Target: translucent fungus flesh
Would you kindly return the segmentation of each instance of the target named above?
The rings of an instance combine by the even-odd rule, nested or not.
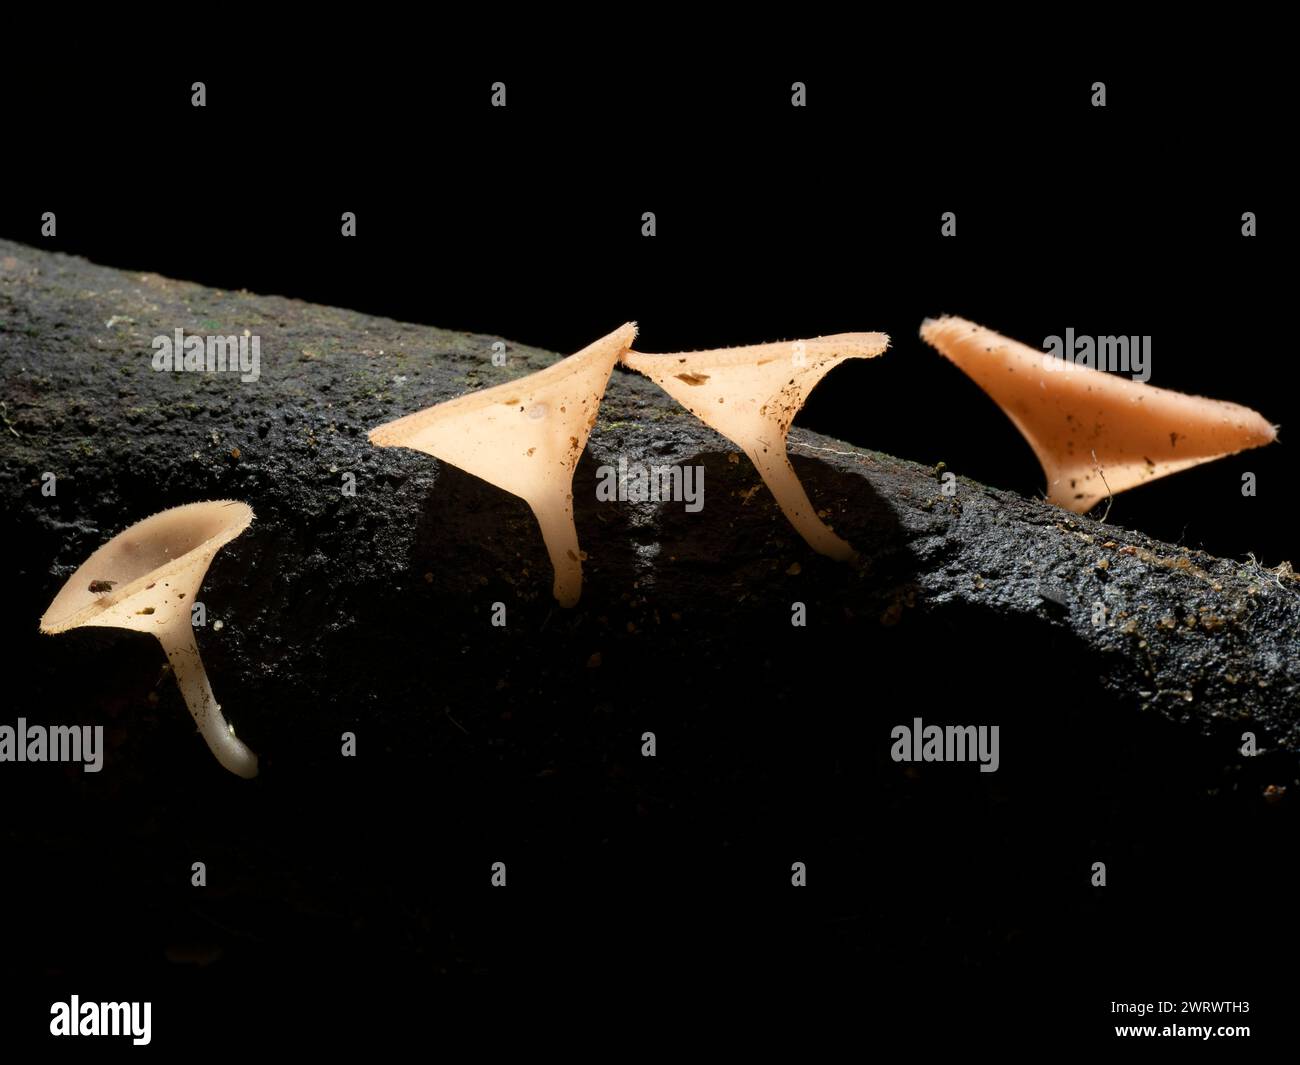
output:
[[[545,369],[510,382],[463,396],[376,427],[368,436],[373,445],[403,447],[427,453],[524,499],[537,518],[554,571],[553,593],[562,606],[572,607],[580,597],[582,578],[581,556],[573,514],[572,477],[593,425],[613,366],[636,335],[636,325],[628,323],[573,355]]]
[[[849,333],[813,339],[685,353],[651,355],[629,351],[622,358],[627,366],[651,378],[697,417],[741,448],[755,465],[786,517],[815,551],[842,561],[853,557],[855,551],[819,519],[786,455],[786,440],[791,423],[818,382],[834,367],[846,359],[878,356],[887,349],[890,339],[882,333]]]
[[[1274,441],[1276,429],[1258,413],[1239,404],[1171,391],[1061,359],[956,316],[925,321],[920,336],[961,369],[993,398],[1026,438],[1046,472],[1049,502],[1081,514],[1112,494],[1214,459]]]
[[[163,511],[132,525],[100,548],[69,578],[40,621],[41,632],[53,634],[84,626],[123,628],[153,634],[162,643],[180,690],[200,732],[218,761],[228,770],[246,779],[257,775],[257,756],[235,736],[213,695],[193,634],[190,610],[216,551],[246,529],[254,517],[250,507],[238,501],[211,501],[182,506]]]

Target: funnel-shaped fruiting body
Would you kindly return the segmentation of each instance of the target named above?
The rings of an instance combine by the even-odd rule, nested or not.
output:
[[[846,359],[878,356],[888,348],[889,337],[880,333],[849,333],[813,339],[686,353],[652,355],[629,351],[622,358],[626,365],[652,379],[702,421],[739,446],[753,462],[785,515],[813,549],[837,560],[853,558],[854,550],[819,519],[785,454],[789,426],[813,389],[828,371]]]
[[[553,593],[562,606],[573,607],[580,597],[582,578],[581,557],[572,508],[572,477],[592,427],[614,364],[636,335],[636,325],[628,323],[573,355],[545,369],[519,379],[439,404],[372,429],[368,437],[374,445],[404,447],[428,453],[526,500],[538,520],[554,571]]]
[[[1056,357],[961,318],[945,317],[923,323],[921,336],[968,375],[995,400],[1028,441],[1046,473],[1049,502],[1082,514],[1107,496],[1202,463],[1274,441],[1277,430],[1257,412],[1234,403],[1180,393],[1123,378]]]
[[[163,511],[134,524],[97,550],[67,581],[40,621],[41,632],[53,634],[84,626],[125,628],[152,634],[162,643],[185,701],[209,748],[224,767],[246,779],[257,775],[257,757],[235,735],[214,698],[195,642],[190,609],[216,551],[247,528],[254,517],[250,507],[238,501],[213,501],[186,505]]]

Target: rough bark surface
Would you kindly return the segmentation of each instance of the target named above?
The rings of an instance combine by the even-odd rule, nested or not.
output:
[[[507,366],[492,365],[493,337],[450,332],[280,298],[219,291],[0,242],[0,377],[3,381],[2,469],[30,624],[64,579],[99,543],[150,512],[201,498],[234,497],[252,503],[258,519],[214,564],[205,595],[215,616],[239,619],[224,633],[225,658],[250,664],[269,680],[311,676],[336,650],[386,661],[417,655],[435,627],[440,648],[479,645],[491,603],[501,601],[522,613],[516,639],[549,627],[584,636],[584,662],[606,640],[627,644],[646,628],[706,631],[741,610],[781,625],[793,599],[815,604],[813,628],[830,618],[863,629],[904,626],[916,612],[969,611],[973,623],[1031,628],[1067,637],[1054,643],[1124,701],[1182,722],[1249,721],[1288,749],[1298,748],[1300,585],[1291,573],[1209,556],[959,478],[955,497],[944,494],[941,472],[795,428],[791,458],[814,501],[863,556],[856,567],[838,566],[811,554],[789,528],[743,456],[645,379],[620,369],[615,373],[574,484],[579,538],[587,555],[583,602],[572,614],[554,608],[540,536],[522,503],[420,454],[371,448],[365,431],[384,420],[542,368],[558,356],[506,341]],[[595,467],[623,457],[630,463],[697,463],[705,466],[706,507],[695,516],[673,503],[595,502]],[[245,385],[233,374],[155,372],[150,341],[179,327],[198,335],[252,332],[261,337],[261,378]],[[205,651],[218,688],[227,664],[215,646]],[[233,710],[249,736],[276,727]],[[41,495],[41,476],[49,470],[58,477],[55,498]],[[356,497],[342,495],[343,474],[356,477]]]

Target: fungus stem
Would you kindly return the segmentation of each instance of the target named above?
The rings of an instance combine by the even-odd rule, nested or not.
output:
[[[257,756],[235,736],[214,697],[196,643],[188,612],[179,612],[175,623],[160,631],[158,636],[169,661],[182,695],[205,741],[222,766],[245,779],[257,776]]]
[[[817,515],[783,448],[779,451],[747,453],[788,520],[814,550],[837,561],[849,561],[857,554],[850,544],[833,533]]]
[[[575,607],[580,598],[582,583],[581,557],[571,502],[566,501],[558,508],[551,499],[544,504],[530,504],[541,530],[554,571],[553,594],[561,606],[568,608]]]

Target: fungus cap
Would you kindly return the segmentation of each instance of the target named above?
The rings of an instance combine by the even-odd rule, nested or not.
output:
[[[920,336],[966,373],[1000,406],[1033,448],[1047,477],[1049,502],[1082,514],[1107,496],[1202,463],[1274,441],[1277,429],[1252,409],[1230,402],[1185,394],[1134,381],[1055,357],[957,316],[925,320]]]
[[[811,339],[675,354],[645,354],[629,350],[622,358],[627,366],[651,378],[699,419],[738,445],[754,463],[786,516],[814,550],[839,560],[853,557],[853,549],[819,519],[786,456],[786,441],[790,425],[813,389],[830,370],[846,359],[874,357],[888,349],[889,337],[881,333],[847,333]]]
[[[171,624],[182,614],[188,622],[193,599],[217,551],[247,528],[255,516],[247,504],[236,501],[213,501],[185,505],[163,511],[134,524],[100,547],[66,582],[40,621],[41,632],[53,634],[84,626],[117,627],[152,633]],[[101,594],[89,590],[92,582],[112,582],[112,589]]]
[[[570,357],[522,378],[441,403],[371,429],[368,439],[377,446],[407,448],[427,453],[526,500],[540,525],[555,572],[554,593],[563,606],[577,603],[581,587],[581,559],[572,509],[572,477],[596,417],[612,368],[636,334],[636,325],[629,322]]]

